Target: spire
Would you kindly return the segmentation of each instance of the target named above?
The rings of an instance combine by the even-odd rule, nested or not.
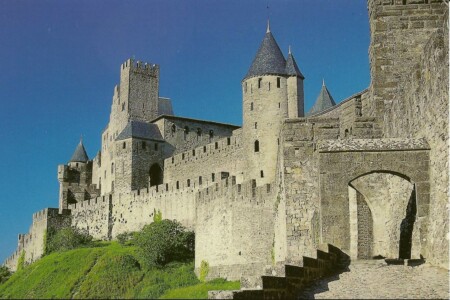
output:
[[[320,92],[313,107],[311,109],[307,115],[309,116],[314,115],[336,105],[336,104],[333,98],[327,88],[323,78],[323,84]]]
[[[289,44],[288,51],[289,56],[291,53],[291,46]]]
[[[289,51],[288,58],[286,62],[286,74],[290,76],[296,76],[302,79],[306,79],[305,78],[299,69],[298,65],[297,64],[291,51],[291,47],[289,45]]]
[[[286,67],[286,61],[279,47],[270,30],[270,24],[268,19],[267,30],[265,36],[251,65],[249,70],[244,79],[251,77],[265,75],[286,75],[285,69]]]
[[[266,33],[270,33],[270,19],[268,18],[267,24],[267,28]]]
[[[69,162],[87,162],[89,159],[87,155],[86,151],[82,142],[82,138],[81,138],[79,143],[76,148]]]

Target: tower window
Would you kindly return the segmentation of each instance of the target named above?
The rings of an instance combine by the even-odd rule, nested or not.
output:
[[[146,143],[144,140],[142,143],[142,149],[146,149]]]
[[[227,141],[227,145],[230,145],[231,144],[231,140],[228,136]]]
[[[218,149],[218,142],[215,142],[215,149]]]
[[[253,102],[251,102],[250,105],[250,110],[253,111],[254,107]]]
[[[281,103],[278,103],[278,107],[280,110],[281,107]]]
[[[192,156],[195,156],[195,149],[193,149],[192,152]]]
[[[254,125],[255,129],[257,129],[257,122],[255,122]]]
[[[199,185],[202,185],[202,176],[199,176]]]
[[[112,163],[111,166],[111,174],[115,173],[114,172],[114,163]]]
[[[172,165],[174,162],[174,157],[172,157]]]
[[[179,189],[179,181],[177,181],[176,184],[176,189]]]
[[[187,127],[184,127],[184,139],[186,140],[189,133],[189,127],[185,126]]]
[[[214,132],[215,131],[211,130],[209,132],[209,137],[211,140],[214,136]]]
[[[268,89],[270,92],[271,85],[270,81],[268,84]]]
[[[126,102],[122,103],[122,111],[126,110],[125,109],[125,103]]]
[[[158,151],[158,143],[155,143],[154,146],[154,150],[157,151]]]
[[[176,126],[174,123],[171,128],[172,133],[172,137],[175,133],[176,131]]]
[[[257,139],[254,143],[254,152],[259,152],[260,148],[259,147],[259,142]]]
[[[213,172],[211,176],[212,182],[216,181],[215,180],[215,175]]]
[[[260,177],[263,178],[264,178],[264,173],[262,169],[260,172]]]
[[[258,81],[258,88],[261,88],[262,78],[259,78]]]
[[[127,148],[126,147],[126,142],[123,142],[123,149]]]
[[[203,147],[203,152],[206,153],[206,146]]]
[[[277,77],[277,88],[280,88],[281,82],[280,77]]]
[[[187,179],[187,187],[190,187],[190,179]]]
[[[247,91],[247,82],[245,82],[244,87],[244,93],[248,92]]]
[[[185,153],[182,153],[182,160],[186,159],[185,158]]]
[[[197,136],[200,137],[202,133],[202,132],[201,128],[197,128]]]

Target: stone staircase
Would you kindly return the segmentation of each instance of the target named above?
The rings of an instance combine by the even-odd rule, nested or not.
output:
[[[208,291],[208,299],[287,299],[294,298],[306,287],[310,285],[318,279],[336,274],[347,268],[350,262],[349,257],[338,248],[332,245],[328,244],[328,252],[317,250],[317,258],[303,257],[301,266],[289,265],[282,265],[266,267],[263,276],[252,278],[241,278],[241,290],[223,291]]]

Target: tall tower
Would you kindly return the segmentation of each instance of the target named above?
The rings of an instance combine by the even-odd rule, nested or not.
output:
[[[245,151],[248,155],[246,170],[243,180],[256,179],[258,185],[272,182],[275,178],[280,132],[283,120],[287,118],[295,118],[303,115],[304,100],[303,93],[303,82],[304,78],[299,69],[291,52],[286,60],[272,34],[268,23],[266,34],[248,72],[242,81],[243,99],[243,125],[244,147]]]

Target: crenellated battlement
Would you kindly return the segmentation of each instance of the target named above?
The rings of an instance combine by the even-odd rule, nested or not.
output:
[[[154,76],[158,74],[159,72],[159,65],[151,63],[136,61],[135,60],[130,58],[131,59],[126,60],[122,65],[121,63],[121,70],[123,71],[128,69],[131,71],[137,72]]]
[[[440,0],[375,0],[373,4],[384,6],[392,6],[396,5],[407,6],[414,6],[415,9],[418,5],[426,5],[436,3],[441,3],[444,1]]]

